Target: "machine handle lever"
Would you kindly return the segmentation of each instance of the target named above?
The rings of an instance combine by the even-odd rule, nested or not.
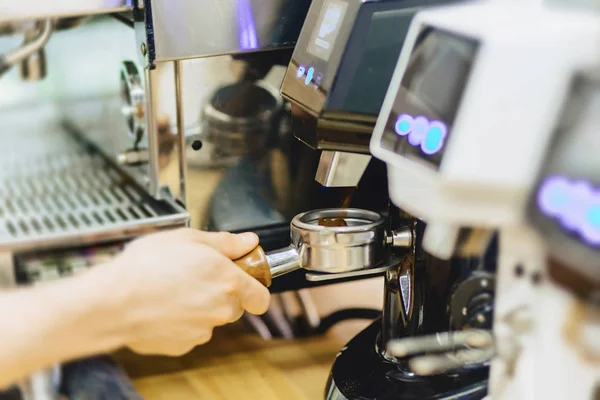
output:
[[[292,246],[266,253],[259,244],[253,251],[242,257],[234,261],[241,269],[256,279],[266,287],[270,287],[273,278],[292,272],[300,268],[300,258],[298,252],[295,247]]]
[[[266,287],[270,287],[272,282],[272,276],[266,254],[261,246],[257,246],[253,251],[234,261],[234,263],[247,273],[256,279]]]

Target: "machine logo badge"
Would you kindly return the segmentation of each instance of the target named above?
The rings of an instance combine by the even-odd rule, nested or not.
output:
[[[414,146],[419,146],[425,154],[432,155],[440,151],[444,144],[447,133],[447,128],[445,124],[440,121],[430,121],[424,116],[413,117],[407,114],[402,114],[396,119],[395,128],[395,132],[401,136],[408,136],[408,142]]]
[[[540,209],[544,214],[555,219],[566,229],[576,232],[589,244],[595,246],[600,245],[600,191],[596,189],[588,182],[583,180],[571,181],[565,177],[559,176],[550,176],[544,180],[539,189],[537,196],[537,202]]]

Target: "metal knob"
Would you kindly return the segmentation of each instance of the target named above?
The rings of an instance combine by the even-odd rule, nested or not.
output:
[[[480,365],[490,360],[496,353],[494,338],[489,330],[465,330],[452,332],[442,332],[431,335],[393,340],[388,343],[387,350],[391,355],[402,358],[416,356],[409,361],[409,365],[412,371],[419,375],[433,375],[473,365]],[[422,353],[434,353],[424,355]]]
[[[386,244],[395,247],[399,247],[408,248],[412,247],[413,243],[414,237],[412,230],[408,227],[404,227],[394,230],[386,236]]]

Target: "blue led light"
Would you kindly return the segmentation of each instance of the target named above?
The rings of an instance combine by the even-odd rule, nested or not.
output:
[[[588,222],[593,226],[598,229],[600,229],[600,206],[593,206],[588,210],[587,215]]]
[[[429,122],[426,117],[421,116],[417,116],[414,120],[412,124],[412,131],[408,136],[408,140],[411,145],[416,146],[421,145],[424,140],[427,133],[427,130],[429,126]]]
[[[312,80],[314,73],[314,68],[312,67],[308,70],[305,81],[305,85],[309,85]]]
[[[545,193],[545,200],[548,204],[553,210],[560,210],[567,206],[569,202],[569,193],[560,186],[556,185],[558,186],[553,186],[549,187],[547,193]]]
[[[441,142],[442,138],[442,134],[441,130],[437,127],[433,127],[428,130],[426,138],[424,144],[424,148],[428,151],[433,152],[438,147]]]
[[[444,145],[445,139],[447,135],[447,127],[443,122],[435,120],[430,122],[425,116],[420,116],[414,117],[408,114],[402,114],[397,117],[394,126],[395,132],[400,136],[407,136],[408,142],[414,146],[420,146],[422,151],[428,155],[432,155],[441,150]]]
[[[305,70],[305,67],[301,65],[301,66],[298,67],[297,74],[296,73],[297,77],[297,78],[301,78],[304,74]]]
[[[410,117],[412,116],[405,114],[401,114],[403,115],[398,116],[395,126],[395,130],[398,135],[404,136],[410,133],[411,129],[412,129],[413,117]]]
[[[423,152],[430,155],[436,153],[443,147],[445,138],[447,133],[447,128],[442,122],[438,121],[431,122],[427,131],[425,140],[421,144],[421,148]]]

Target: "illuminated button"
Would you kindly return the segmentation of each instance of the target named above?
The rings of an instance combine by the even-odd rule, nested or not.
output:
[[[303,66],[299,66],[297,72],[297,74],[296,74],[298,78],[300,78],[304,75],[305,69],[305,67]]]
[[[582,227],[580,231],[582,237],[589,243],[593,245],[600,245],[600,200],[597,194],[596,203],[588,207],[586,214],[586,220]]]
[[[567,180],[561,177],[552,176],[546,179],[542,184],[538,193],[538,205],[542,212],[550,216],[559,216],[564,209],[570,204],[570,186]]]
[[[600,229],[600,205],[595,205],[590,208],[587,213],[587,218],[589,223],[597,229]]]
[[[404,136],[410,133],[412,126],[413,121],[413,117],[407,114],[401,114],[397,119],[395,125],[395,132],[399,135]]]
[[[562,225],[568,229],[579,231],[587,223],[586,218],[586,211],[592,199],[592,189],[588,182],[582,181],[571,183],[569,191],[569,203],[560,211],[559,218]]]
[[[323,77],[322,73],[317,73],[316,77],[315,78],[315,83],[316,85],[320,85]]]
[[[589,244],[596,246],[600,246],[600,194],[596,192],[591,201],[587,206],[585,213],[585,219],[579,231],[583,239]]]
[[[310,69],[309,67],[305,80],[305,85],[309,85],[312,80],[314,73],[314,69],[312,66]]]
[[[426,136],[429,125],[429,121],[424,116],[419,116],[414,119],[412,126],[412,130],[408,136],[408,140],[411,145],[416,146],[420,145],[424,140]]]
[[[426,154],[431,155],[436,153],[443,147],[445,138],[447,133],[447,129],[443,122],[435,121],[430,124],[426,134],[425,140],[421,143],[421,147],[422,151]]]

